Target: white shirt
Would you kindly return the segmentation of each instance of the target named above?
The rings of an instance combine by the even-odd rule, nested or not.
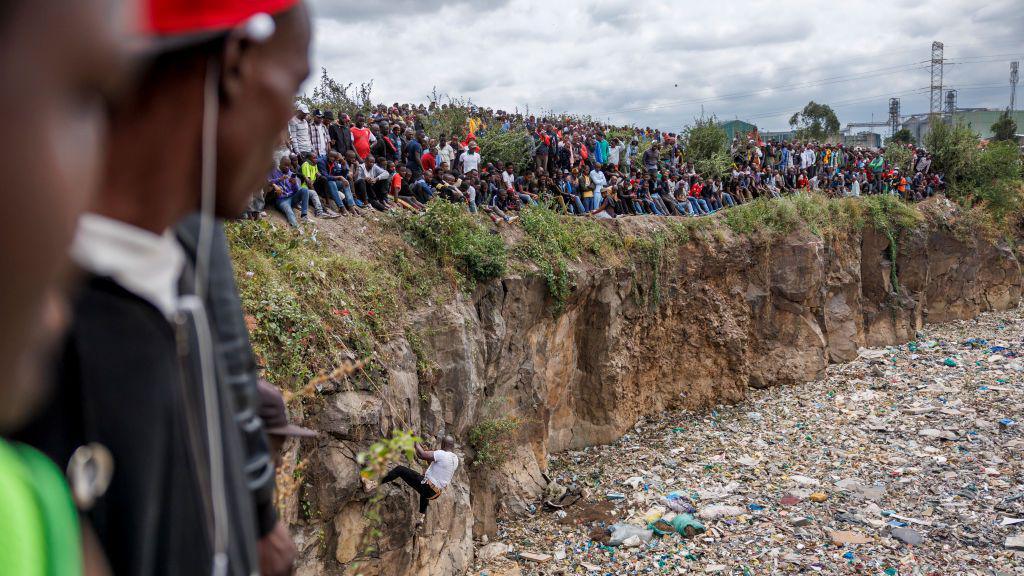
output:
[[[434,450],[433,455],[434,460],[427,469],[424,475],[424,483],[429,483],[439,489],[445,489],[450,483],[459,464],[458,456],[454,453],[441,450]]]
[[[451,169],[454,160],[455,154],[454,150],[450,144],[445,144],[439,152],[440,161],[448,164]]]
[[[815,160],[815,152],[811,149],[808,148],[803,151],[801,155],[802,164],[802,168],[806,169],[813,165]]]
[[[473,170],[478,170],[481,159],[480,153],[471,152],[467,152],[462,155],[463,173],[467,174]]]
[[[309,126],[306,121],[293,116],[288,123],[289,140],[292,150],[297,153],[309,152],[312,151],[312,144],[309,130]]]
[[[150,303],[170,319],[177,311],[179,306],[178,282],[185,263],[184,251],[170,230],[161,235],[103,216],[88,213],[81,216],[71,250],[71,257],[82,268],[96,275],[109,277],[125,289]]]
[[[618,165],[620,161],[620,155],[622,150],[622,146],[610,146],[608,152],[609,156],[607,162],[608,163],[614,165]]]
[[[605,176],[603,172],[593,169],[590,174],[590,178],[595,188],[594,192],[595,196],[600,195],[603,188],[607,185],[607,181]]]
[[[511,190],[514,189],[515,179],[515,175],[506,171],[502,171],[502,179],[507,189]]]

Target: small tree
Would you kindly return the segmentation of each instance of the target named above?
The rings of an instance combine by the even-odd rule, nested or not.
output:
[[[312,96],[303,96],[298,99],[312,108],[316,108],[354,115],[359,112],[368,112],[372,107],[371,94],[372,96],[373,81],[365,82],[353,89],[353,83],[343,84],[338,82],[329,75],[326,68],[322,68],[319,84],[314,87]]]
[[[911,168],[912,154],[905,144],[894,142],[891,141],[889,146],[886,147],[884,156],[889,165],[905,172],[909,172]]]
[[[487,162],[501,162],[506,165],[511,163],[518,169],[523,169],[529,166],[533,158],[534,150],[534,140],[528,131],[523,126],[517,126],[507,132],[494,129],[478,136],[476,141],[483,159]]]
[[[793,114],[789,121],[790,126],[796,130],[798,139],[825,140],[832,136],[838,135],[840,130],[840,123],[836,114],[830,106],[810,101],[802,110]]]
[[[684,128],[681,139],[684,147],[684,159],[693,163],[696,170],[702,175],[715,177],[723,175],[730,166],[727,134],[718,123],[714,115],[707,117],[695,118],[693,124]]]
[[[1008,141],[1014,139],[1018,128],[1016,122],[1007,109],[1001,114],[999,118],[991,127],[993,134],[993,140],[998,141]]]
[[[887,142],[887,144],[911,144],[914,140],[913,136],[909,129],[905,128],[901,128],[892,135]]]
[[[933,155],[933,168],[938,171],[944,172],[948,181],[952,182],[960,180],[965,176],[969,168],[974,162],[978,153],[979,139],[972,129],[961,121],[951,126],[936,116],[930,123],[928,132],[924,139],[926,149]]]

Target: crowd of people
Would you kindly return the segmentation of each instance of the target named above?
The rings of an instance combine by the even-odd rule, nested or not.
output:
[[[849,148],[841,144],[809,142],[764,142],[754,133],[745,139],[735,138],[728,149],[731,165],[721,173],[700,173],[688,159],[682,137],[648,128],[616,127],[568,118],[542,118],[470,108],[465,125],[457,133],[428,137],[425,128],[437,106],[384,105],[353,115],[311,109],[299,102],[274,158],[274,167],[261,194],[280,209],[292,225],[298,225],[295,209],[300,208],[300,218],[358,215],[364,210],[387,211],[401,210],[422,211],[433,197],[464,204],[469,212],[483,212],[496,222],[512,221],[523,206],[543,204],[569,215],[609,218],[631,215],[702,216],[762,197],[775,197],[801,190],[813,190],[834,197],[868,194],[896,194],[909,201],[921,200],[945,188],[942,174],[931,171],[931,156],[922,149],[908,145],[910,160],[903,167],[886,162],[885,149]],[[509,131],[512,126],[523,126],[531,138],[532,157],[519,164],[483,157],[476,140],[490,130]]]
[[[522,206],[542,204],[569,214],[606,218],[629,214],[696,215],[799,188],[818,188],[832,194],[897,193],[913,199],[942,189],[941,175],[931,172],[929,155],[914,148],[910,180],[886,164],[882,153],[826,145],[734,143],[732,174],[696,174],[676,136],[647,129],[613,129],[594,122],[490,113],[470,116],[465,126],[434,140],[425,135],[431,107],[384,106],[352,117],[298,108],[292,117],[293,97],[309,73],[310,19],[302,0],[141,0],[137,2],[10,0],[0,12],[4,111],[10,202],[4,202],[0,246],[11,273],[0,296],[0,368],[5,377],[0,383],[0,572],[21,575],[290,574],[296,557],[295,545],[273,502],[275,470],[284,438],[314,433],[289,424],[281,391],[260,381],[221,220],[239,215],[258,187],[289,217],[356,215],[366,211],[423,210],[428,202],[448,201],[508,222]],[[441,438],[438,451],[417,446],[416,455],[430,465],[423,474],[396,468],[383,481],[402,479],[419,494],[419,511],[443,494],[459,464],[450,438]],[[481,155],[476,139],[493,130],[506,131],[525,125],[533,143],[530,159],[511,165]],[[44,170],[24,170],[41,156],[52,160]],[[33,190],[37,202],[19,201],[24,189]],[[276,167],[267,178],[267,159],[274,154]]]

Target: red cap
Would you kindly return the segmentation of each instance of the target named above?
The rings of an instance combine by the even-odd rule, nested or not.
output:
[[[198,34],[229,29],[241,24],[258,13],[274,14],[279,13],[295,6],[299,0],[145,0],[141,10],[142,14],[141,29],[146,36],[157,37]]]

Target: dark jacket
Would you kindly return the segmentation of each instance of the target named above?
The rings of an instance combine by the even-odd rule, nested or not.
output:
[[[218,229],[211,265],[211,292],[206,308],[215,348],[216,385],[224,477],[223,491],[217,491],[210,465],[209,438],[201,375],[197,329],[202,318],[190,312],[179,312],[172,323],[156,307],[105,277],[87,275],[83,286],[73,301],[73,320],[56,368],[55,388],[50,404],[16,437],[48,454],[63,470],[76,448],[95,441],[107,447],[115,460],[111,486],[85,514],[95,530],[115,575],[209,574],[213,559],[214,504],[224,499],[228,528],[228,575],[246,576],[258,570],[256,535],[274,525],[273,507],[263,507],[258,531],[255,509],[272,494],[273,470],[247,385],[251,364],[244,332],[226,321],[239,310],[228,295],[230,272],[222,229]],[[191,287],[191,267],[187,265],[181,286]]]
[[[234,408],[234,420],[241,435],[244,458],[244,470],[248,487],[252,494],[258,521],[258,534],[261,538],[272,530],[277,521],[273,498],[275,486],[275,471],[262,421],[258,418],[258,374],[241,303],[237,289],[223,224],[217,221],[213,237],[208,294],[206,308],[218,348],[218,365],[222,391],[230,393]],[[199,231],[198,214],[185,219],[175,230],[189,260],[195,262]]]
[[[110,487],[86,514],[116,575],[208,574],[213,561],[213,497],[205,413],[199,375],[194,317],[182,312],[173,326],[155,307],[107,278],[89,275],[73,303],[74,319],[56,368],[56,381],[51,402],[18,438],[49,455],[63,470],[76,448],[94,442],[107,446],[114,458],[114,470]],[[230,530],[229,575],[248,575],[256,568],[253,503],[242,475],[241,447],[236,426],[222,426]],[[221,421],[231,422],[233,410],[230,399],[221,394]]]
[[[333,122],[328,128],[329,136],[333,143],[333,149],[343,155],[349,150],[352,149],[351,132],[349,128]]]

